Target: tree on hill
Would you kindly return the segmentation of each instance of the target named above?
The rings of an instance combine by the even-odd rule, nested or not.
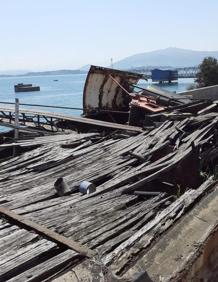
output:
[[[217,85],[218,83],[218,62],[216,58],[210,57],[206,57],[199,66],[199,71],[197,74],[195,82],[196,82],[198,87],[204,87],[208,86]]]

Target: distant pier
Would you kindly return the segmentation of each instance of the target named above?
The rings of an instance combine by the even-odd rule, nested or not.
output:
[[[178,72],[178,78],[195,78],[198,72],[199,68],[197,67],[182,67],[178,68],[174,68],[172,69]],[[154,67],[139,67],[137,68],[133,68],[128,71],[130,71],[144,74],[149,78],[151,78],[152,74],[152,69],[153,71]]]
[[[158,68],[151,70],[151,76],[152,82],[158,82],[160,83],[167,82],[169,83],[174,82],[178,80],[178,72],[177,70],[165,69],[156,69]]]

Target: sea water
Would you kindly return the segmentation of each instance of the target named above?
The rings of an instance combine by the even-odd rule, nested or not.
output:
[[[32,76],[3,77],[0,77],[0,102],[14,102],[15,98],[19,98],[20,103],[37,104],[43,105],[60,106],[73,107],[78,108],[82,108],[82,97],[84,85],[86,78],[86,74],[75,74],[71,75],[54,75]],[[168,84],[154,84],[156,85],[170,91],[175,92],[181,92],[186,90],[189,85],[193,84],[194,80],[189,78],[184,79],[179,79],[178,83]],[[30,84],[40,86],[40,91],[32,92],[14,93],[14,85],[19,83]],[[77,110],[49,108],[42,108],[38,107],[36,108],[45,111],[56,112],[71,115],[77,116],[81,114],[83,110]],[[141,81],[139,85],[145,87],[153,83],[149,80],[141,85]],[[4,128],[0,127],[0,131],[4,130]],[[25,106],[26,109],[30,107]],[[31,109],[35,109],[32,106]]]

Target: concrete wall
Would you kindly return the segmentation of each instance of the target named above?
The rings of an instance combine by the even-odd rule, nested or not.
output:
[[[203,246],[199,251],[199,255],[193,263],[189,270],[185,273],[184,277],[180,277],[179,281],[180,280],[184,282],[189,281],[206,281],[210,282],[217,281],[218,277],[218,228],[215,228],[210,236],[208,237]]]
[[[212,101],[218,100],[218,85],[214,85],[216,86],[211,86],[197,89],[191,90],[189,90],[184,92],[178,93],[182,95],[192,96],[193,99],[207,99],[214,100]]]

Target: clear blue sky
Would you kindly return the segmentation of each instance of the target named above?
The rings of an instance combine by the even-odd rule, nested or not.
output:
[[[132,54],[170,47],[175,47],[199,50],[218,50],[218,0],[183,0],[179,1],[171,0],[155,0],[151,1],[143,0],[18,0],[0,0],[0,71],[7,70],[37,70],[67,68],[76,68],[88,64],[109,65],[111,56],[116,61]]]

